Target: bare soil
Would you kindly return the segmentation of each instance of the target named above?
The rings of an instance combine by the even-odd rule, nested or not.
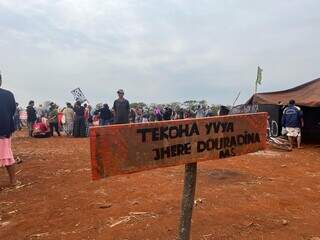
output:
[[[42,139],[34,139],[26,137],[26,132],[19,132],[13,139],[14,154],[22,159],[23,163],[17,165],[18,178],[23,184],[17,189],[4,188],[9,180],[4,168],[0,170],[0,240],[47,239],[134,240],[175,240],[178,229],[184,170],[184,166],[180,166],[115,177],[95,182],[91,181],[89,139],[76,139],[64,137],[57,137]],[[320,239],[320,148],[314,145],[307,145],[304,149],[285,152],[269,149],[265,151],[229,159],[210,161],[199,164],[196,195],[197,203],[194,210],[192,229],[192,239],[199,240],[224,239],[263,240],[315,240]]]

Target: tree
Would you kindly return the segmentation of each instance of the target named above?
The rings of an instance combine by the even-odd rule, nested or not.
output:
[[[204,106],[202,107],[207,107],[208,105],[206,100],[201,100],[200,102],[199,100],[199,105]]]
[[[186,101],[182,104],[189,110],[195,110],[198,104],[199,103],[195,100],[189,100],[187,101]]]
[[[130,104],[130,108],[138,108],[143,109],[149,106],[146,106],[148,105],[142,102],[135,102],[137,103],[132,103]]]

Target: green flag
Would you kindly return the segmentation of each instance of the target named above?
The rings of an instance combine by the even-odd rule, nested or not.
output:
[[[259,85],[257,84],[261,85],[262,79],[262,73],[263,69],[261,68],[259,67],[261,66],[258,66],[257,75],[256,81],[256,85]]]

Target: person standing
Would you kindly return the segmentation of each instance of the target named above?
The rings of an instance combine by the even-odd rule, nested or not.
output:
[[[38,119],[43,119],[41,118],[45,117],[45,112],[43,108],[43,106],[41,103],[38,108],[36,110],[36,114]]]
[[[142,112],[143,110],[139,108],[137,108],[136,111],[136,121],[134,122],[139,123],[143,122],[142,121]]]
[[[157,121],[162,121],[163,119],[163,115],[161,109],[158,107],[156,107],[154,111],[155,119]]]
[[[131,123],[135,123],[136,121],[136,114],[135,109],[132,108],[130,111],[130,117],[129,115],[130,121]]]
[[[58,113],[57,115],[58,125],[59,131],[63,131],[63,121],[62,123],[63,119],[63,112],[62,112],[63,110],[58,108],[58,107],[57,105],[57,109]]]
[[[171,120],[172,114],[173,112],[171,108],[167,107],[165,107],[165,111],[163,115],[163,119],[166,120]]]
[[[146,123],[149,122],[149,118],[150,116],[148,110],[144,111],[142,113],[142,123]],[[154,121],[154,116],[153,119]]]
[[[209,107],[207,107],[206,114],[205,116],[207,117],[211,117],[214,116],[212,109]]]
[[[54,129],[57,132],[58,136],[61,136],[59,129],[58,118],[58,108],[56,104],[52,103],[51,102],[50,106],[48,118],[50,129],[51,136],[55,135],[54,134]]]
[[[89,127],[93,126],[93,117],[94,111],[91,105],[88,105],[88,110],[89,118],[88,119]]]
[[[74,114],[75,114],[73,109],[71,103],[67,103],[67,107],[63,110],[63,113],[65,121],[64,126],[65,124],[65,131],[67,135],[68,136],[72,136],[73,132],[74,120]]]
[[[124,98],[124,92],[121,88],[117,91],[118,95],[118,99],[114,101],[113,109],[114,109],[115,114],[114,119],[114,123],[117,124],[127,124],[129,123],[129,119],[130,107],[129,101]]]
[[[230,111],[228,107],[222,105],[219,107],[218,114],[220,116],[228,115]]]
[[[86,133],[85,116],[85,108],[82,106],[80,101],[77,101],[74,107],[75,116],[74,121],[74,127],[73,136],[76,137],[86,137]]]
[[[204,118],[205,116],[205,112],[204,108],[200,105],[198,105],[198,107],[196,111],[196,118]]]
[[[91,110],[92,110],[91,106],[85,103],[84,106],[85,111],[84,115],[85,123],[85,128],[86,136],[90,135],[89,134],[89,128],[92,122]]]
[[[29,135],[31,138],[33,131],[33,126],[37,119],[37,115],[36,111],[34,107],[34,102],[32,99],[29,103],[29,104],[26,110],[27,112],[27,124],[29,131]]]
[[[15,129],[16,130],[17,130],[21,131],[22,127],[20,116],[20,112],[19,103],[16,103],[16,109],[14,117]]]
[[[16,109],[16,104],[14,96],[10,91],[1,88],[2,83],[2,79],[0,74],[0,131],[0,167],[6,167],[10,180],[11,187],[17,185],[18,181],[16,180],[15,165],[15,159],[14,159],[11,147],[11,135],[15,132],[14,117]]]
[[[293,147],[293,140],[297,138],[297,142],[298,148],[301,148],[301,128],[304,127],[303,113],[299,107],[295,105],[295,100],[290,100],[289,103],[288,107],[284,109],[282,119],[282,127],[284,127],[287,133],[287,134],[292,149]]]
[[[100,126],[110,125],[113,117],[111,110],[109,108],[108,104],[104,104],[103,106],[104,107],[99,110],[100,122]]]
[[[176,119],[184,119],[185,118],[185,114],[184,109],[181,108],[177,110],[177,114]]]

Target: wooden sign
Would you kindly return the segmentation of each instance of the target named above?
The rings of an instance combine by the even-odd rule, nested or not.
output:
[[[92,176],[94,180],[116,175],[137,172],[145,170],[184,164],[209,160],[226,158],[253,152],[260,150],[265,149],[266,145],[267,113],[256,113],[254,114],[246,114],[214,117],[197,119],[190,119],[144,123],[134,124],[114,125],[102,127],[94,127],[90,129],[90,134],[92,165]]]

